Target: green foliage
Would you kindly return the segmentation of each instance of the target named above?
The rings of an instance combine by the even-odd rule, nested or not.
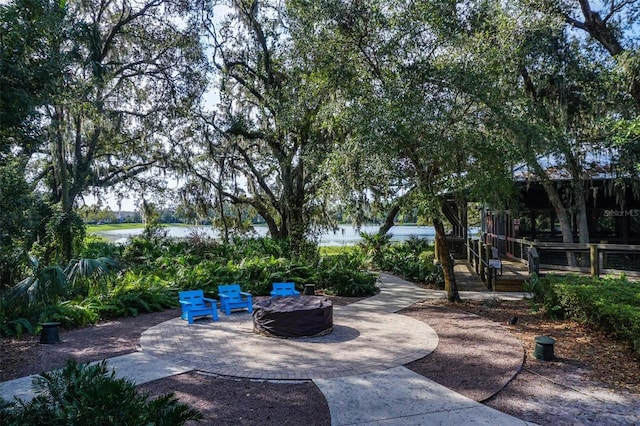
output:
[[[533,311],[537,311],[541,305],[546,305],[547,314],[553,318],[555,318],[562,314],[562,308],[560,308],[556,302],[552,303],[550,295],[552,294],[549,290],[548,280],[542,280],[537,274],[533,273],[528,280],[523,283],[523,287],[526,292],[529,293],[529,302]],[[548,300],[545,304],[545,296]]]
[[[85,238],[82,246],[76,254],[78,258],[102,258],[106,257],[114,259],[122,257],[122,254],[124,247],[120,245],[114,244],[99,236],[88,234]]]
[[[177,293],[172,282],[158,276],[145,272],[139,272],[127,271],[122,280],[107,296],[87,299],[95,304],[102,317],[136,316],[141,312],[152,312],[178,306]]]
[[[39,317],[39,323],[50,322],[54,321],[59,322],[64,326],[68,327],[73,326],[84,326],[97,323],[100,318],[99,311],[95,310],[89,305],[72,301],[65,301],[54,305],[50,305],[43,309]]]
[[[69,280],[75,287],[80,289],[82,294],[87,295],[103,294],[108,292],[109,288],[110,279],[114,274],[122,269],[122,265],[117,261],[113,259],[105,257],[95,259],[83,258],[82,259],[72,260],[64,271]]]
[[[300,287],[308,283],[314,283],[320,288],[324,288],[340,295],[363,295],[375,293],[375,277],[371,280],[371,275],[363,271],[366,258],[358,252],[321,258],[317,249],[306,251],[307,257],[300,257],[293,252],[288,242],[265,238],[253,238],[251,239],[235,239],[231,244],[214,244],[198,256],[192,253],[170,258],[164,257],[156,261],[163,269],[172,271],[177,288],[200,288],[212,296],[217,295],[217,286],[221,284],[238,283],[244,290],[256,295],[268,295],[273,282],[293,281]],[[349,288],[339,283],[351,283]]]
[[[0,3],[0,88],[0,152],[4,153],[9,151],[12,143],[18,142],[27,152],[32,152],[34,140],[38,133],[37,107],[46,103],[55,89],[55,85],[61,77],[64,55],[56,55],[56,41],[60,34],[60,25],[64,20],[67,8],[60,7],[57,1],[41,0],[15,0]]]
[[[318,265],[318,269],[316,283],[319,289],[324,289],[330,293],[341,296],[367,296],[376,294],[378,290],[375,284],[377,277],[375,274],[362,270],[364,257],[359,254],[344,254],[322,258]]]
[[[73,298],[74,292],[82,298],[88,295],[109,294],[108,275],[119,268],[119,264],[110,258],[90,259],[81,259],[72,261],[65,270],[58,266],[44,266],[34,257],[29,257],[32,273],[3,294],[3,319],[2,334],[21,334],[24,330],[32,332],[34,327],[24,327],[25,323],[36,324],[46,321],[58,321],[66,325],[84,325],[97,322],[100,317],[100,312],[82,304],[67,300]]]
[[[299,285],[303,285],[311,280],[314,274],[312,266],[296,259],[274,258],[257,258],[245,259],[238,264],[238,277],[237,282],[243,283],[243,286],[255,294],[269,294],[273,282],[293,281]]]
[[[32,269],[32,274],[18,283],[10,289],[6,296],[8,302],[17,306],[34,307],[57,303],[58,300],[68,294],[69,287],[67,277],[61,267],[57,266],[48,266],[42,267],[40,263],[35,257],[31,257],[30,262]]]
[[[175,282],[179,288],[200,288],[212,294],[217,294],[217,285],[221,284],[236,283],[240,284],[244,290],[257,295],[264,295],[269,294],[272,282],[287,281],[293,281],[301,285],[310,281],[313,276],[313,267],[299,260],[292,260],[283,258],[265,257],[256,256],[243,259],[238,262],[230,261],[223,264],[208,260],[192,265],[188,263],[182,264],[175,267]]]
[[[178,287],[184,289],[198,288],[211,292],[217,283],[234,282],[236,275],[236,269],[232,263],[221,265],[215,262],[206,260],[192,265],[188,262],[182,263],[176,266],[175,281]]]
[[[308,256],[304,258],[294,255],[287,241],[280,241],[268,238],[236,239],[231,244],[215,244],[198,256],[193,253],[157,261],[166,269],[173,269],[176,284],[180,288],[200,288],[212,296],[217,295],[217,286],[221,284],[238,283],[244,290],[256,295],[268,295],[273,282],[293,281],[301,288],[304,284],[315,283],[319,288],[323,288],[340,295],[362,295],[375,293],[375,276],[363,271],[365,257],[358,253],[354,253],[320,258],[317,249],[307,251]],[[347,283],[351,287],[346,287],[340,283]]]
[[[168,252],[168,247],[173,243],[165,236],[159,235],[147,237],[141,236],[132,237],[126,245],[123,251],[122,256],[123,261],[129,264],[136,265],[141,265],[148,264],[152,261],[160,257]]]
[[[632,282],[622,279],[594,279],[578,276],[550,276],[543,279],[545,288],[544,299],[545,306],[548,311],[559,311],[567,317],[604,330],[632,343],[636,351],[640,352],[640,283]]]
[[[295,258],[304,259],[310,262],[318,259],[318,251],[316,246],[310,243],[303,244],[298,252],[292,249],[290,241],[286,240],[280,240],[268,237],[254,238],[245,238],[235,237],[230,243],[222,244],[214,242],[201,252],[202,255],[210,259],[222,259],[231,260],[238,262],[248,258],[261,257],[284,258],[291,259]]]
[[[382,235],[377,233],[371,234],[361,231],[360,236],[362,240],[358,244],[362,251],[371,259],[372,263],[378,265],[383,262],[386,249],[390,246],[391,242],[392,234],[387,233]]]
[[[32,333],[38,330],[31,325],[51,321],[59,321],[65,326],[83,326],[96,323],[101,319],[131,316],[136,316],[141,312],[153,312],[178,306],[176,291],[172,282],[166,280],[159,276],[142,271],[138,272],[128,271],[118,280],[113,280],[113,288],[103,292],[95,292],[87,297],[81,295],[79,299],[69,300],[64,300],[49,298],[47,303],[27,303],[10,292],[9,297],[3,303],[4,308],[0,314],[0,334],[5,335],[18,335],[26,331]]]
[[[2,334],[7,335],[34,331],[30,325],[50,321],[59,321],[65,326],[82,326],[95,323],[101,319],[131,316],[178,306],[177,290],[199,288],[211,297],[216,297],[219,284],[239,283],[244,290],[256,295],[268,295],[273,282],[293,281],[301,291],[305,284],[313,284],[329,293],[345,296],[362,296],[376,293],[375,275],[366,271],[366,256],[354,249],[336,255],[313,258],[319,254],[316,249],[306,258],[294,256],[288,243],[269,239],[238,239],[229,244],[207,242],[195,249],[189,243],[172,241],[162,238],[152,241],[147,238],[137,238],[132,241],[135,247],[124,249],[137,261],[144,257],[144,264],[135,264],[119,274],[121,264],[110,258],[80,259],[72,261],[64,271],[58,267],[41,268],[37,260],[33,258],[34,276],[5,295],[5,306],[11,305],[11,310],[4,309],[1,313]],[[49,283],[55,277],[61,286],[57,288]],[[31,303],[28,296],[34,296],[44,293]],[[22,300],[15,294],[22,294]]]
[[[73,212],[64,212],[59,204],[42,203],[37,212],[39,222],[36,231],[38,239],[30,248],[30,253],[46,264],[63,264],[70,261],[73,251],[78,251],[82,248],[85,235],[86,235],[84,223],[77,213]]]
[[[354,245],[347,246],[323,246],[319,247],[319,252],[320,256],[331,256],[341,254],[346,254],[353,253],[360,250],[358,246]]]
[[[8,320],[0,315],[0,336],[12,336],[21,337],[25,332],[29,334],[34,334],[35,329],[32,324],[28,319],[24,318],[20,318]]]
[[[27,244],[28,237],[29,215],[33,200],[30,190],[24,175],[24,166],[20,160],[12,156],[2,156],[0,164],[0,210],[2,214],[0,218],[0,288],[8,284],[15,272],[11,266],[15,264],[14,260]]]
[[[115,377],[115,370],[108,370],[106,360],[96,364],[79,364],[70,359],[63,369],[44,373],[33,379],[33,386],[37,396],[31,401],[20,400],[9,402],[0,398],[0,422],[7,426],[32,425],[64,426],[105,425],[181,425],[190,420],[202,420],[202,414],[177,400],[172,393],[150,400],[149,394],[137,392],[135,383],[127,379]]]
[[[434,247],[425,239],[413,237],[400,243],[392,244],[384,239],[369,236],[360,246],[369,257],[372,264],[379,269],[402,277],[409,280],[433,285],[439,288],[444,288],[444,280],[441,267],[434,263]]]
[[[341,296],[357,297],[360,296],[370,296],[377,293],[378,289],[375,285],[377,278],[374,274],[364,271],[350,270],[335,268],[319,274],[318,281],[329,293]]]

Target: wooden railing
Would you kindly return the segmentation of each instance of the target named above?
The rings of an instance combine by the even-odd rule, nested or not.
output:
[[[527,264],[530,272],[536,272],[540,269],[580,272],[596,277],[607,274],[618,275],[624,274],[630,277],[640,277],[640,246],[634,245],[599,243],[574,243],[542,242],[523,239],[509,238],[493,234],[484,234],[484,240],[468,240],[466,246],[471,247],[477,247],[469,253],[467,257],[470,263],[474,261],[473,257],[490,251],[490,247],[496,247],[501,256]]]
[[[484,244],[479,240],[474,240],[470,238],[465,241],[461,241],[461,244],[450,247],[459,249],[451,251],[459,257],[466,257],[469,263],[485,284],[489,289],[493,289],[496,281],[498,271],[490,262],[492,255],[489,245]],[[460,247],[462,247],[462,254],[460,248]]]

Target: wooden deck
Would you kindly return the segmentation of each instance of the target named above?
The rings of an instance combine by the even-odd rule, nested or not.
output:
[[[474,271],[470,264],[463,260],[457,259],[456,258],[454,266],[454,274],[456,278],[456,282],[459,291],[477,291],[481,292],[484,291],[488,292],[489,290]]]
[[[524,291],[523,282],[529,279],[527,265],[519,262],[507,259],[502,259],[502,275],[497,277],[495,287],[495,291],[508,292],[520,292]],[[490,291],[469,263],[460,259],[456,259],[454,267],[454,272],[459,291]]]
[[[495,291],[502,291],[511,292],[509,291],[519,292],[524,291],[523,283],[529,279],[528,267],[526,264],[508,259],[501,259],[502,265],[502,275],[497,277],[495,285]]]

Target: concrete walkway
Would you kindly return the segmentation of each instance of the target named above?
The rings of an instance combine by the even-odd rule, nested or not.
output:
[[[221,313],[219,322],[198,322],[191,326],[179,319],[170,320],[149,329],[141,337],[142,352],[109,359],[109,366],[114,367],[119,377],[126,377],[139,384],[192,370],[198,370],[229,376],[262,379],[312,379],[324,395],[328,403],[333,425],[378,424],[408,425],[435,424],[482,424],[523,425],[528,423],[497,411],[454,392],[406,368],[404,364],[428,355],[437,347],[438,337],[431,327],[422,322],[394,312],[421,300],[445,297],[444,292],[426,290],[391,275],[380,274],[380,294],[345,307],[334,306],[334,332],[325,336],[303,339],[278,339],[253,334],[251,314],[236,313],[228,317]],[[16,396],[28,399],[33,396],[30,390],[31,377],[0,383],[0,395],[6,399]],[[504,297],[512,298],[520,296],[476,291],[462,296],[469,298]]]

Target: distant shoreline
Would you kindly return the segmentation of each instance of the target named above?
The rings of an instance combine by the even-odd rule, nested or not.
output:
[[[355,245],[362,240],[359,232],[376,233],[380,225],[366,225],[357,230],[350,225],[339,225],[336,231],[327,231],[319,235],[317,241],[320,246],[334,246]],[[105,238],[114,243],[126,243],[129,238],[141,234],[145,226],[141,224],[106,224],[89,227],[88,232]],[[209,225],[203,225],[197,226],[181,224],[167,224],[162,226],[167,230],[167,235],[171,238],[176,238],[180,239],[187,238],[194,234],[215,239],[221,238],[218,230],[214,229]],[[430,240],[435,238],[434,228],[430,226],[406,225],[395,225],[390,231],[391,241],[398,242],[407,240],[413,237]],[[253,237],[261,237],[268,234],[268,229],[266,225],[255,225]]]
[[[127,230],[136,229],[144,229],[145,225],[142,223],[106,223],[97,225],[95,224],[86,225],[87,232],[92,234],[109,231]],[[162,227],[175,227],[202,228],[210,228],[212,225],[197,225],[181,223],[164,223],[159,225]],[[418,225],[414,223],[412,224],[399,224],[394,226],[411,227],[430,227],[425,225]],[[376,224],[367,224],[361,226],[364,227],[380,226]],[[346,223],[338,225],[352,227],[350,223]],[[256,224],[255,227],[264,227],[264,224]]]

